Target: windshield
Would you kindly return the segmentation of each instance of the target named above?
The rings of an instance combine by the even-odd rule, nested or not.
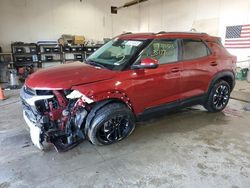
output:
[[[127,40],[115,39],[117,40],[112,40],[110,41],[100,48],[90,56],[87,59],[87,63],[92,64],[96,66],[104,67],[112,70],[121,70],[138,50],[142,45],[145,41],[135,40]]]

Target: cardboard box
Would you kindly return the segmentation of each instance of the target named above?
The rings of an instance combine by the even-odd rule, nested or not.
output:
[[[85,37],[83,36],[74,35],[74,44],[78,45],[83,44],[84,44],[85,40]]]
[[[58,43],[62,45],[72,44],[73,42],[73,35],[65,34],[63,34],[61,38],[58,39]]]

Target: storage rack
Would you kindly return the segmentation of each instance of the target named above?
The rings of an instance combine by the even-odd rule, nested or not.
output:
[[[14,66],[16,67],[31,66],[35,66],[38,61],[38,49],[36,44],[34,43],[29,43],[17,42],[11,44],[11,48],[13,56]]]
[[[43,64],[48,63],[63,63],[62,45],[58,44],[59,43],[54,43],[38,42],[38,46],[39,50],[38,54],[39,60],[39,67],[47,67]]]
[[[79,61],[83,62],[86,58],[98,49],[101,45],[91,45],[87,46],[81,45],[69,45],[63,46],[60,44],[56,42],[52,41],[44,41],[40,42],[36,43],[38,44],[32,43],[27,43],[19,42],[11,44],[12,54],[15,68],[31,66],[44,67],[45,67],[58,63],[64,63],[68,61]]]
[[[84,49],[83,45],[67,45],[63,47],[63,58],[64,62],[69,61],[79,61],[83,62],[83,61],[85,57]]]

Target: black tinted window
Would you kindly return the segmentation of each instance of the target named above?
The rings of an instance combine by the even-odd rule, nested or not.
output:
[[[206,56],[208,56],[210,52],[209,51],[205,44],[202,41],[194,40],[187,39],[183,40],[183,59],[186,60],[194,59]]]

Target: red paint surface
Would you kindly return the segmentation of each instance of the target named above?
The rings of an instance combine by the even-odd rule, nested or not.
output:
[[[155,35],[142,33],[144,34],[131,34],[119,36],[123,39],[137,39],[160,38],[186,38],[201,39],[205,41],[212,52],[210,56],[187,61],[181,61],[177,63],[172,63],[159,65],[157,69],[151,69],[127,70],[119,72],[102,69],[81,63],[70,64],[43,70],[33,74],[27,79],[26,84],[33,89],[74,89],[78,90],[95,101],[99,101],[107,99],[114,98],[121,100],[128,104],[136,114],[143,112],[147,108],[170,102],[195,96],[206,93],[210,82],[215,74],[223,70],[228,70],[232,71],[236,61],[235,57],[229,54],[225,49],[214,41],[218,41],[218,37],[212,37],[208,35],[180,33],[172,33]],[[214,62],[217,66],[213,66]]]
[[[54,67],[41,70],[29,76],[30,77],[26,80],[26,84],[30,87],[34,89],[45,89],[49,88],[54,89],[68,89],[72,87],[74,85],[84,84],[99,81],[113,78],[113,75],[117,74],[116,73],[116,72],[105,69],[96,68],[96,67],[85,64],[84,63],[76,62],[77,63],[73,63]]]

